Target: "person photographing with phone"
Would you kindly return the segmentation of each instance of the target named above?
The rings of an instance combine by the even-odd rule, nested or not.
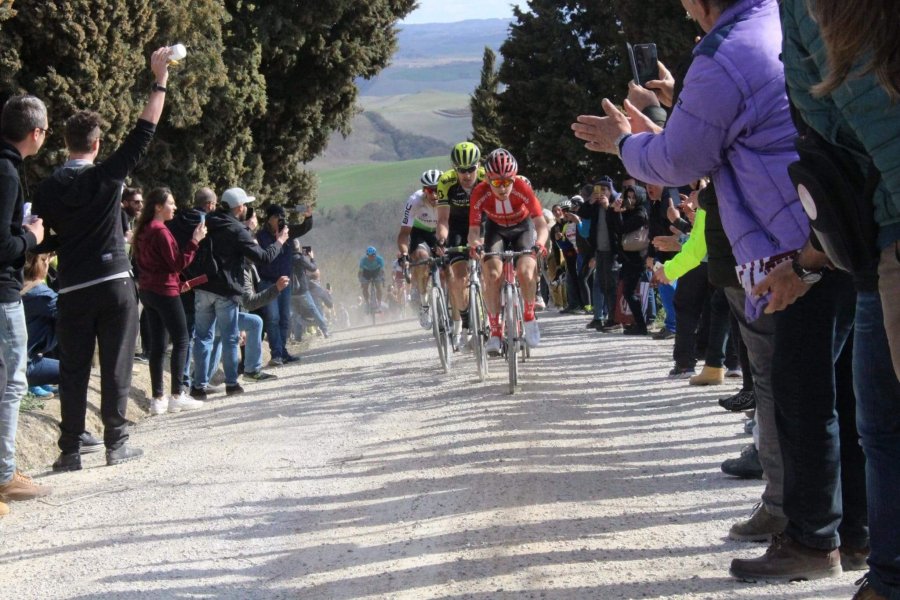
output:
[[[291,290],[290,286],[280,292],[275,300],[264,308],[264,322],[266,334],[269,343],[272,365],[295,363],[299,358],[289,353],[287,347],[291,330]],[[273,245],[282,232],[286,232],[288,241],[297,238],[311,230],[313,223],[312,212],[307,209],[302,215],[303,219],[299,225],[288,225],[288,212],[280,204],[270,204],[266,210],[264,223],[255,236],[261,248],[266,249]],[[287,243],[281,248],[280,252],[272,262],[258,267],[260,278],[260,291],[272,286],[282,277],[291,277],[293,273],[293,244]]]

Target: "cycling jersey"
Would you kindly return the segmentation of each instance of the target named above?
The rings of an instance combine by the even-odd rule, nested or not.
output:
[[[385,265],[384,260],[381,256],[376,256],[374,261],[367,259],[369,258],[365,256],[360,259],[359,268],[364,274],[377,272],[383,270]]]
[[[470,202],[470,193],[465,190],[459,182],[458,175],[454,168],[443,173],[439,180],[437,190],[438,206],[450,206],[449,228],[451,232],[462,232],[463,238],[467,234]],[[479,167],[477,173],[474,189],[485,177],[485,171],[483,167]]]
[[[403,216],[401,223],[401,227],[410,227],[416,230],[422,230],[428,232],[435,232],[437,227],[437,211],[436,207],[429,204],[426,199],[424,191],[418,190],[410,196],[406,203]]]
[[[507,200],[501,200],[493,194],[490,184],[486,181],[479,183],[473,191],[470,206],[469,227],[477,227],[481,225],[482,213],[491,221],[500,226],[509,227],[517,224],[528,218],[543,217],[542,208],[531,187],[521,176],[516,176]]]

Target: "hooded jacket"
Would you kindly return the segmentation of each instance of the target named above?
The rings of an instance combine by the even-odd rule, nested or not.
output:
[[[121,213],[121,197],[124,181],[146,153],[155,131],[155,126],[148,121],[140,120],[117,149],[103,163],[93,164],[81,160],[69,161],[39,185],[31,211],[44,219],[44,227],[55,232],[40,245],[40,252],[56,250],[58,254],[58,279],[61,292],[69,288],[130,272],[131,265],[125,250]]]
[[[212,252],[218,266],[218,273],[206,283],[196,288],[230,298],[236,302],[240,302],[244,285],[244,258],[248,259],[255,264],[269,264],[281,253],[282,244],[277,241],[266,249],[262,249],[244,225],[229,212],[217,210],[208,214],[206,218],[207,237],[212,245]]]
[[[621,155],[628,172],[641,180],[678,186],[711,173],[718,194],[721,219],[739,263],[799,250],[810,235],[808,221],[787,172],[787,165],[798,159],[792,143],[797,134],[791,120],[785,88],[784,67],[779,59],[782,40],[777,0],[740,0],[723,12],[712,29],[695,48],[682,90],[664,131],[659,134],[635,134],[623,141]]]
[[[19,301],[23,280],[22,269],[24,265],[25,252],[36,246],[36,239],[33,234],[25,231],[22,225],[24,216],[24,195],[18,170],[23,160],[17,149],[6,142],[0,142],[0,303],[11,303]]]

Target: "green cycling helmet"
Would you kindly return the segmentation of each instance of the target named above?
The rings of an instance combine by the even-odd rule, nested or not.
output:
[[[453,147],[450,157],[451,161],[455,168],[470,168],[478,165],[481,156],[481,152],[477,145],[471,142],[460,142]]]

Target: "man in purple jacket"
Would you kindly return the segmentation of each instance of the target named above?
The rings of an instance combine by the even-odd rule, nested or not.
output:
[[[733,560],[731,574],[744,580],[789,580],[825,577],[841,573],[841,550],[860,552],[868,545],[865,505],[863,461],[852,416],[854,405],[849,360],[837,363],[852,327],[855,293],[849,275],[825,270],[820,256],[797,255],[809,237],[809,225],[787,172],[787,165],[796,160],[793,144],[796,132],[791,121],[781,61],[781,34],[777,0],[681,0],[684,7],[708,34],[697,46],[680,95],[664,132],[654,134],[635,107],[625,101],[632,122],[605,98],[602,105],[607,117],[579,116],[572,128],[591,150],[620,154],[628,172],[642,181],[677,186],[711,173],[718,193],[721,218],[739,266],[737,271],[746,291],[745,314],[750,322],[771,311],[770,300],[780,309],[779,293],[757,296],[750,292],[781,262],[794,268],[790,285],[805,286],[808,292],[776,316],[772,373],[776,423],[784,461],[784,512],[788,520],[784,535],[776,535],[766,555],[754,560]]]

